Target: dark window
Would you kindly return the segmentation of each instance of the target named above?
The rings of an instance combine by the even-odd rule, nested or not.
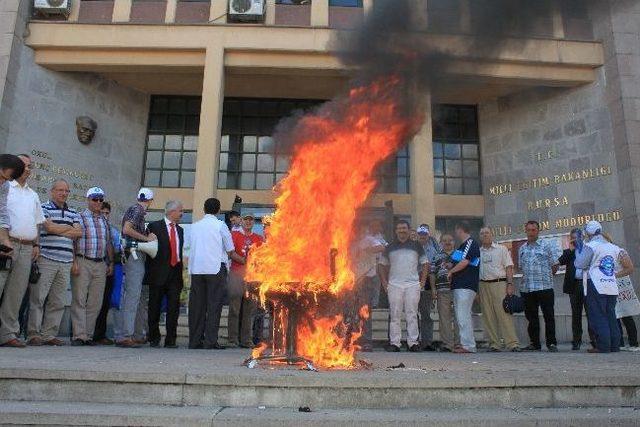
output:
[[[461,221],[465,221],[469,223],[471,227],[471,235],[477,238],[480,230],[483,226],[484,221],[483,218],[471,217],[436,217],[436,230],[441,234],[445,233],[453,235],[455,230],[455,225],[461,222]]]
[[[329,0],[329,6],[353,7],[363,7],[363,3],[362,0]]]
[[[427,13],[428,19],[429,30],[440,33],[454,33],[459,32],[461,15],[460,0],[429,0],[427,4],[428,14]]]
[[[153,187],[176,188],[193,188],[195,180],[196,156],[198,140],[201,97],[163,96],[152,96],[149,116],[143,185]]]
[[[438,105],[433,107],[432,119],[433,123],[433,161],[435,181],[435,193],[440,194],[465,194],[472,195],[481,194],[479,139],[478,133],[477,110],[475,106],[448,105]]]
[[[282,146],[272,138],[274,128],[281,119],[290,115],[295,111],[307,111],[325,101],[319,101],[280,99],[228,98],[224,100],[218,183],[218,189],[269,190],[287,174],[292,156],[291,147]],[[378,191],[393,193],[409,193],[409,159],[408,151],[405,147],[396,156],[381,166],[376,175],[379,179]]]

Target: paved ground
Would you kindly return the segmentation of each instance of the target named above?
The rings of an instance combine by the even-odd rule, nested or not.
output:
[[[570,351],[568,347],[561,346],[559,353],[538,352],[530,353],[480,353],[472,355],[456,355],[448,353],[387,353],[380,351],[361,354],[361,358],[371,363],[373,368],[353,371],[332,371],[320,373],[326,379],[333,378],[382,377],[404,375],[426,375],[439,373],[462,377],[489,378],[501,373],[512,377],[531,378],[573,375],[605,378],[609,376],[640,378],[640,353],[592,354]],[[0,369],[5,373],[16,370],[44,369],[48,370],[135,373],[197,374],[214,375],[218,374],[262,377],[318,375],[290,368],[263,366],[250,370],[242,366],[242,361],[249,356],[249,351],[241,349],[211,350],[200,350],[152,348],[126,349],[111,347],[29,347],[25,349],[0,348]],[[390,368],[402,364],[404,368]]]

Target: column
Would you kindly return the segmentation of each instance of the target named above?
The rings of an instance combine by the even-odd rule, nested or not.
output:
[[[80,0],[74,0],[76,1],[72,1],[71,6],[70,13],[69,17],[67,21],[70,22],[76,22],[78,21],[80,6]]]
[[[311,2],[311,27],[328,27],[329,23],[329,0],[315,0]]]
[[[275,12],[276,14],[275,0],[267,0],[266,3],[265,19],[265,23],[267,26],[271,26],[275,25]]]
[[[227,22],[228,4],[228,0],[211,0],[210,7],[210,12],[209,21],[210,23],[223,24]]]
[[[175,23],[177,4],[178,0],[167,0],[165,18],[165,23]]]
[[[364,15],[366,16],[370,13],[371,13],[373,6],[373,0],[363,0],[363,5]]]
[[[221,132],[222,111],[224,96],[224,50],[221,44],[215,44],[208,47],[206,53],[202,94],[199,134],[194,191],[193,210],[194,220],[203,217],[203,208],[204,202],[207,198],[214,197],[217,193],[218,170]]]
[[[434,185],[432,131],[431,104],[431,98],[428,94],[425,98],[425,122],[419,132],[414,138],[409,147],[410,157],[410,171],[411,175],[410,179],[412,214],[412,224],[415,226],[421,223],[426,223],[435,228],[435,206]]]
[[[130,17],[132,2],[132,0],[115,0],[113,9],[112,20],[114,22],[130,22]]]
[[[428,0],[415,0],[415,8],[412,12],[411,17],[408,17],[411,21],[413,25],[413,28],[422,31],[426,30],[428,26]]]
[[[563,21],[562,12],[560,5],[554,2],[551,13],[552,13],[553,33],[554,38],[559,39],[564,39],[565,37],[564,25]]]

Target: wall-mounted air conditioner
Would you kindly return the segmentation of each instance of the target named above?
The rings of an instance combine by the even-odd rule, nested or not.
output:
[[[68,19],[71,7],[71,0],[34,0],[33,6],[35,15],[48,16],[63,16]]]
[[[243,22],[255,22],[264,20],[265,8],[265,0],[229,0],[229,9],[228,16],[230,21]]]

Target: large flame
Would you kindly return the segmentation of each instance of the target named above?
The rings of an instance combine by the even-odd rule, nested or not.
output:
[[[260,298],[264,301],[270,292],[293,294],[330,294],[338,296],[352,289],[356,280],[350,267],[349,250],[357,211],[366,201],[376,184],[373,171],[383,160],[394,154],[415,131],[420,122],[420,116],[408,117],[400,110],[399,80],[392,78],[352,89],[347,96],[330,102],[316,112],[302,117],[289,133],[296,145],[290,171],[277,188],[276,210],[269,223],[267,242],[252,251],[249,257],[246,280],[259,283]],[[313,325],[298,326],[297,352],[324,367],[346,367],[354,365],[357,333],[345,334],[342,316],[323,317],[322,313],[312,313]],[[335,263],[335,276],[332,275],[330,258],[332,250],[336,250]]]

